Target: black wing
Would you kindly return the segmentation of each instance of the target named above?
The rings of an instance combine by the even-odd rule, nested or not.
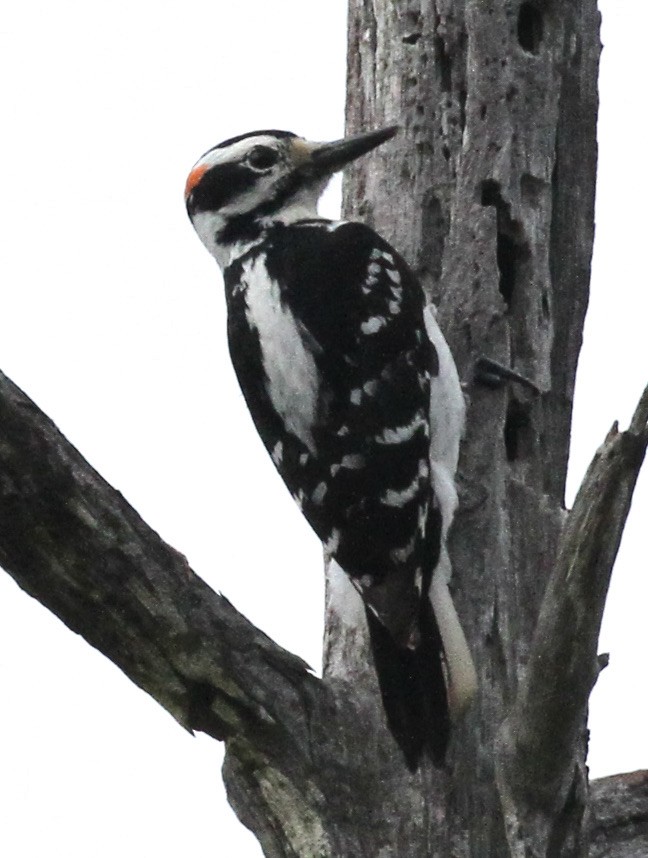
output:
[[[429,415],[430,375],[439,371],[436,353],[426,334],[423,317],[424,297],[418,282],[396,251],[370,229],[359,224],[314,221],[272,228],[266,240],[226,272],[230,348],[240,384],[258,430],[283,479],[330,554],[348,574],[365,601],[375,663],[388,722],[412,769],[426,747],[437,762],[443,759],[449,728],[440,636],[427,593],[440,548],[441,517],[431,485],[429,469]],[[294,373],[285,356],[295,353]]]
[[[405,645],[416,645],[418,604],[427,587],[439,550],[439,518],[429,480],[429,376],[436,368],[436,354],[426,335],[423,319],[424,296],[418,282],[396,251],[368,227],[354,223],[331,224],[322,220],[274,228],[253,259],[228,273],[231,350],[239,380],[258,429],[283,478],[316,532],[396,639]],[[292,316],[317,370],[317,409],[312,413],[311,440],[290,430],[286,414],[279,415],[268,391],[262,343],[250,320],[245,276],[260,276],[253,266],[261,264]],[[293,400],[297,409],[310,393],[296,387]]]

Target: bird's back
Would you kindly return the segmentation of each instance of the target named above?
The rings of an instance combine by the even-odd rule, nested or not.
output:
[[[225,275],[228,300],[230,349],[240,384],[258,430],[279,471],[315,530],[387,626],[407,644],[417,625],[412,615],[438,551],[438,538],[429,479],[429,375],[435,364],[435,354],[423,326],[424,299],[419,286],[398,254],[374,232],[361,224],[315,220],[270,229],[264,238],[228,268]]]

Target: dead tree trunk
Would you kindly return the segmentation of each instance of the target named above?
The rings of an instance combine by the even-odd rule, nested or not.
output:
[[[350,131],[400,121],[405,129],[398,143],[348,172],[344,205],[349,215],[371,221],[405,253],[440,308],[440,318],[466,383],[481,355],[497,359],[535,382],[542,392],[537,397],[517,385],[495,391],[469,386],[468,429],[461,458],[462,504],[453,532],[452,552],[459,612],[468,626],[481,681],[481,692],[472,713],[456,731],[450,778],[435,794],[431,812],[437,820],[430,854],[503,855],[585,855],[584,817],[586,810],[585,703],[596,674],[594,635],[579,664],[570,664],[559,629],[553,629],[555,662],[533,663],[549,655],[533,637],[541,601],[555,563],[564,517],[563,503],[574,380],[589,286],[595,178],[599,17],[594,0],[560,3],[513,0],[410,2],[351,0],[347,114]],[[566,672],[552,689],[542,684],[554,663]],[[577,674],[580,688],[570,701],[559,694]],[[552,694],[541,712],[533,711],[540,693]],[[561,619],[570,624],[582,608],[571,606],[575,615]]]
[[[477,662],[482,686],[473,710],[455,730],[447,771],[425,766],[412,775],[386,730],[362,626],[351,630],[328,610],[324,681],[315,679],[300,660],[278,648],[192,573],[183,557],[162,542],[21,392],[0,374],[0,562],[21,585],[107,656],[187,727],[228,743],[224,774],[231,803],[270,858],[586,856],[591,828],[596,856],[614,841],[617,855],[632,855],[648,816],[643,777],[604,784],[590,800],[585,767],[587,698],[599,670],[596,643],[608,580],[648,439],[648,390],[625,434],[613,428],[593,462],[570,515],[562,508],[573,386],[587,296],[593,225],[598,17],[593,0],[567,2],[351,0],[348,122],[351,132],[398,121],[404,129],[398,143],[376,153],[347,176],[346,213],[371,222],[405,254],[434,298],[469,390],[469,425],[462,456],[461,505],[452,540],[456,598]],[[511,365],[538,385],[539,396],[517,386],[488,391],[471,384],[474,362],[483,355]],[[620,802],[617,827],[609,795],[634,795],[637,810],[632,819]]]

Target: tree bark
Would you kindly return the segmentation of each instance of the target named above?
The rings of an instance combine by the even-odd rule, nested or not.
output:
[[[468,855],[470,826],[483,826],[484,819],[444,817],[445,807],[430,800],[447,802],[452,809],[461,795],[460,771],[409,773],[381,723],[380,711],[366,694],[340,677],[323,682],[311,676],[303,662],[269,640],[192,572],[183,556],[162,542],[120,495],[104,481],[23,393],[0,373],[0,562],[22,587],[119,666],[137,684],[162,704],[186,729],[202,731],[227,743],[226,775],[231,800],[242,820],[254,830],[268,856]],[[589,494],[595,487],[600,509],[612,509],[615,528],[611,540],[605,519],[578,532],[574,557],[602,543],[615,545],[647,443],[648,391],[643,397],[628,433],[613,432],[596,458],[573,514],[590,509]],[[622,850],[646,831],[645,777],[636,776],[594,789],[595,856],[610,842]],[[631,807],[611,796],[633,797]],[[619,856],[639,853],[616,851]],[[451,829],[452,818],[461,824]]]
[[[595,457],[570,515],[563,507],[574,379],[587,300],[593,232],[599,21],[594,0],[462,0],[350,0],[347,120],[350,132],[399,122],[402,135],[348,171],[345,187],[345,214],[371,223],[406,256],[435,302],[469,394],[468,426],[460,466],[461,507],[451,537],[456,601],[477,663],[481,689],[469,716],[455,726],[447,769],[409,772],[384,724],[363,623],[351,628],[328,603],[323,681],[312,676],[302,662],[270,641],[193,573],[182,556],[161,541],[20,391],[0,375],[0,561],[22,586],[104,653],[187,728],[227,742],[224,775],[231,804],[271,858],[411,856],[582,856],[592,854],[636,855],[646,833],[645,774],[596,785],[590,795],[585,765],[587,698],[599,670],[596,643],[609,577],[648,439],[648,394],[644,394],[627,433],[614,428]],[[484,390],[473,381],[473,367],[482,355],[510,365],[535,383],[538,394],[522,384]],[[633,796],[632,812],[618,796]]]
[[[530,766],[518,757],[525,746],[514,742],[516,762],[509,760],[510,740],[501,730],[509,712],[521,710],[522,681],[535,657],[533,638],[542,598],[556,558],[564,519],[563,500],[575,373],[588,294],[595,178],[599,17],[593,0],[563,3],[480,2],[402,2],[351,0],[347,116],[350,131],[400,121],[404,130],[397,144],[356,165],[346,176],[345,203],[347,214],[370,221],[404,253],[439,306],[440,318],[464,380],[470,383],[476,361],[483,355],[510,365],[541,388],[539,397],[518,384],[494,391],[470,385],[467,433],[460,462],[461,508],[453,530],[451,551],[458,609],[468,631],[481,681],[481,691],[470,715],[456,728],[451,760],[451,788],[434,792],[433,807],[438,820],[431,854],[492,855],[586,854],[585,817],[586,805],[584,691],[573,704],[578,713],[551,748],[542,748],[547,767],[562,785],[543,812],[529,813],[516,788],[510,788],[511,768]],[[585,674],[591,687],[593,664],[583,663]]]
[[[591,791],[592,807],[592,858],[644,858],[648,853],[648,771],[638,771],[605,778],[593,782]]]

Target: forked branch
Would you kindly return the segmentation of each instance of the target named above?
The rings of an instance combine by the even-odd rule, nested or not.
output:
[[[324,801],[325,760],[332,761],[350,719],[339,698],[309,673],[305,664],[273,643],[192,572],[184,557],[163,542],[114,489],[91,468],[48,419],[22,392],[0,373],[0,562],[21,586],[110,659],[189,730],[201,730],[216,738],[232,740],[228,757],[230,797],[259,837],[268,855],[333,855],[361,849],[363,827],[356,818],[340,825],[341,810]],[[529,818],[536,811],[537,824],[548,825],[572,784],[577,731],[583,728],[587,700],[598,671],[596,645],[609,578],[648,441],[648,388],[626,433],[614,426],[591,464],[565,526],[557,559],[544,597],[527,672],[511,714],[502,731],[498,776],[513,855],[523,836],[515,844],[515,831],[524,813],[527,833],[535,826]],[[380,783],[366,756],[355,762],[373,784]],[[251,800],[259,819],[249,817]],[[245,783],[246,796],[234,794]],[[330,776],[339,784],[335,767]]]
[[[502,732],[500,779],[504,791],[518,808],[521,799],[526,807],[551,808],[562,807],[571,784],[578,733],[584,729],[587,701],[600,669],[597,657],[597,645],[604,606],[612,570],[631,503],[635,484],[648,446],[648,386],[640,399],[628,430],[620,433],[616,422],[593,458],[565,524],[556,560],[543,599],[533,641],[530,660],[514,706]]]

